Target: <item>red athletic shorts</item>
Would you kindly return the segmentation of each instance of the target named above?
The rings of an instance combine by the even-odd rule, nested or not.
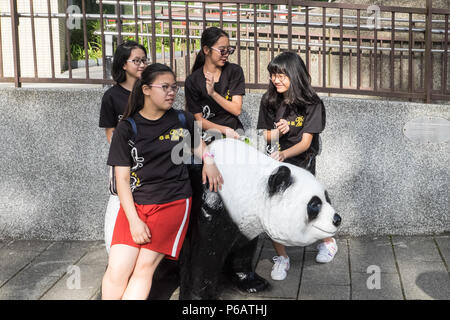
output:
[[[135,243],[132,238],[128,220],[121,205],[119,210],[114,229],[111,245],[119,244],[123,244],[138,248],[144,248],[161,253],[165,254],[168,259],[177,260],[184,240],[188,225],[191,206],[191,198],[178,200],[164,204],[141,205],[135,204],[139,218],[146,223],[150,230],[151,236],[151,242],[141,245]]]

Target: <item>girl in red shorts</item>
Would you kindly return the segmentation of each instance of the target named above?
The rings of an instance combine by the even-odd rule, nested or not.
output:
[[[153,274],[160,261],[166,256],[171,259],[177,259],[184,240],[189,220],[192,192],[187,167],[179,161],[181,152],[172,152],[183,143],[191,143],[195,155],[204,160],[203,173],[203,183],[209,180],[210,190],[217,191],[224,182],[213,160],[200,136],[192,115],[183,112],[183,118],[172,107],[178,89],[173,71],[167,66],[160,64],[152,64],[147,67],[134,85],[127,108],[113,135],[107,164],[115,167],[117,189],[121,205],[114,229],[107,270],[103,278],[102,299],[147,299],[151,287]]]

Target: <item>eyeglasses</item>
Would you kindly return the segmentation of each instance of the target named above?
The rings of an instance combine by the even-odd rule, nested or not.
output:
[[[275,82],[277,78],[280,82],[283,82],[288,78],[286,74],[271,74],[269,78],[272,82]]]
[[[150,63],[150,59],[148,58],[141,58],[143,59],[135,58],[137,59],[127,60],[127,62],[133,62],[136,66],[140,66],[142,62],[144,65],[148,65]]]
[[[235,52],[235,48],[233,47],[229,47],[225,49],[220,49],[212,47],[210,48],[220,53],[222,57],[223,56],[224,56],[228,54],[231,55]]]
[[[174,92],[176,94],[178,92],[179,88],[176,84],[170,85],[166,84],[160,85],[153,84],[151,85],[147,85],[150,87],[155,87],[162,88],[165,93],[168,94],[169,92],[169,90]]]

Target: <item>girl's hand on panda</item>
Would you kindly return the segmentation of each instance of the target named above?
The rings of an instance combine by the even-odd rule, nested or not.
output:
[[[225,132],[225,136],[228,138],[239,139],[240,137],[240,135],[234,130],[228,127],[226,127]]]
[[[213,160],[207,157],[204,162],[202,173],[202,183],[205,184],[208,180],[209,184],[209,190],[212,191],[216,192],[221,189],[222,184],[224,183],[223,178],[220,173],[217,167],[213,161]]]
[[[276,123],[276,126],[280,133],[284,135],[288,132],[289,132],[289,125],[288,121],[284,119],[280,119],[280,121]]]
[[[276,151],[274,152],[270,155],[274,160],[276,160],[282,162],[286,159],[286,156],[284,152],[282,151]]]

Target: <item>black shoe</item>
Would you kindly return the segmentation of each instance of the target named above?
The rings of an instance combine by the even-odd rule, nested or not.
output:
[[[263,291],[269,288],[269,282],[254,272],[250,272],[244,273],[240,272],[238,273],[233,273],[231,276],[231,280],[234,285],[240,290],[249,293],[255,293]]]

